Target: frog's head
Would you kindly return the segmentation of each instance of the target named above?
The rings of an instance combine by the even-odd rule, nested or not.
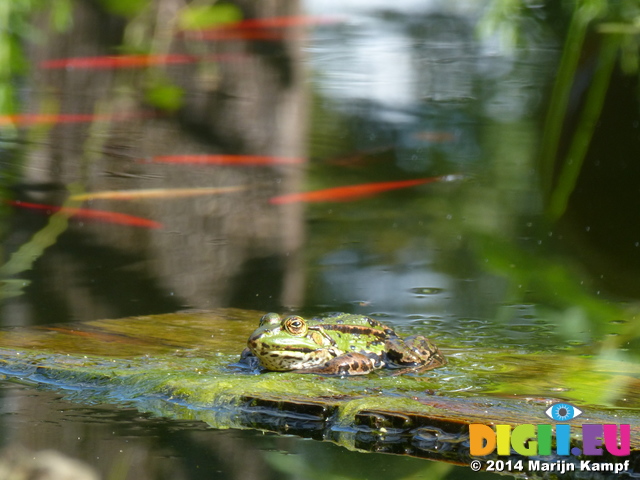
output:
[[[307,368],[311,365],[320,365],[326,361],[326,347],[329,342],[321,333],[309,329],[307,323],[301,316],[290,316],[283,319],[277,313],[268,313],[261,318],[259,327],[249,336],[247,346],[258,359],[263,367],[269,370],[283,371]],[[321,349],[325,349],[325,353],[319,353]]]

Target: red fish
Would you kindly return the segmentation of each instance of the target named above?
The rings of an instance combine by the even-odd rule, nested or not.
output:
[[[313,16],[287,16],[285,17],[273,17],[249,19],[234,23],[213,28],[196,31],[191,32],[196,34],[198,38],[209,40],[283,40],[286,36],[286,32],[278,31],[286,28],[330,24],[342,22],[344,19],[337,17]]]
[[[121,55],[89,57],[83,57],[56,59],[44,61],[40,63],[40,68],[47,69],[69,68],[82,69],[103,69],[136,68],[157,65],[194,63],[202,61],[216,61],[235,60],[241,57],[237,55],[214,55],[198,56],[183,54],[133,54],[131,55]]]
[[[157,115],[152,112],[138,112],[136,113],[106,114],[48,114],[28,113],[22,114],[0,115],[0,126],[5,125],[13,125],[24,126],[46,124],[79,123],[84,123],[96,121],[123,121],[141,118],[148,118]]]
[[[458,174],[417,179],[363,184],[344,186],[306,192],[287,194],[273,197],[268,201],[272,204],[284,204],[296,202],[327,202],[348,201],[355,200],[371,196],[383,192],[391,190],[406,188],[438,181],[449,181],[459,178]]]
[[[215,154],[209,155],[181,155],[161,156],[153,157],[150,161],[154,163],[165,163],[182,164],[203,165],[260,166],[283,165],[295,165],[302,164],[305,160],[298,158],[263,156],[245,155],[219,155]]]
[[[61,212],[73,217],[80,218],[87,220],[93,220],[123,225],[155,229],[164,227],[161,223],[151,220],[126,214],[115,212],[82,208],[66,207],[26,202],[16,200],[7,202],[13,206],[26,209],[43,211],[47,214],[52,214],[57,212]]]
[[[195,39],[222,41],[245,40],[279,41],[286,39],[286,34],[274,31],[250,30],[246,30],[242,29],[238,30],[232,30],[214,29],[212,30],[205,30],[189,33],[189,37]]]

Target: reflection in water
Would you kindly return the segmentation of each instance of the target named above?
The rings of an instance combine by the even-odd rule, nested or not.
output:
[[[299,35],[286,36],[262,51],[253,43],[184,42],[180,37],[166,38],[166,50],[174,55],[235,55],[238,61],[192,65],[169,60],[182,57],[149,57],[146,69],[105,69],[106,64],[87,64],[89,54],[105,54],[130,38],[120,19],[81,3],[74,11],[74,29],[58,35],[47,25],[48,42],[32,49],[29,59],[33,66],[57,58],[84,58],[81,69],[69,60],[63,69],[36,69],[25,87],[25,110],[40,111],[49,107],[94,119],[90,124],[57,122],[48,130],[31,132],[34,142],[25,146],[22,178],[16,193],[23,206],[44,203],[59,204],[72,186],[72,193],[97,192],[166,190],[165,198],[146,199],[141,195],[125,203],[107,195],[87,200],[84,217],[78,214],[56,246],[38,259],[34,270],[20,276],[33,282],[24,295],[8,301],[13,317],[4,316],[5,324],[23,324],[75,320],[227,305],[243,290],[242,298],[256,293],[249,281],[237,286],[233,282],[245,264],[266,257],[283,257],[281,269],[270,272],[271,277],[299,278],[297,271],[291,271],[302,237],[299,206],[271,207],[266,200],[280,192],[299,188],[306,122],[305,93]],[[149,119],[134,115],[150,100],[142,95],[150,82],[170,82],[185,93],[178,116],[160,112]],[[125,212],[163,224],[160,232],[118,227],[88,216],[94,210]],[[20,227],[5,242],[11,252],[43,224],[32,212],[17,212]],[[270,304],[300,304],[300,280],[282,281]],[[155,161],[184,155],[232,158],[244,161],[165,165]],[[298,6],[292,1],[278,10],[261,12],[259,6],[244,5],[251,16],[293,15]],[[168,189],[217,189],[221,191],[192,198],[173,198]],[[159,16],[178,8],[176,1],[155,4]],[[246,163],[248,159],[300,159],[295,164],[275,162]],[[110,39],[93,34],[103,30],[106,21],[114,22]],[[159,26],[139,17],[158,36],[166,35]],[[17,307],[25,301],[28,308]]]
[[[439,292],[451,291],[450,278],[443,273],[431,270],[422,257],[424,250],[396,252],[403,258],[402,265],[388,264],[379,264],[373,259],[369,259],[375,265],[370,265],[366,258],[362,258],[362,252],[351,250],[342,250],[328,253],[322,262],[322,281],[327,284],[319,286],[317,300],[319,304],[330,305],[347,305],[355,300],[363,302],[363,307],[354,309],[354,313],[366,314],[381,307],[392,313],[400,311],[424,314],[446,314],[449,310],[445,295],[435,295],[428,298],[414,291],[415,285],[424,285],[436,287]]]
[[[180,421],[170,422],[160,419],[155,419],[131,409],[97,405],[84,407],[60,399],[59,395],[44,391],[34,391],[25,387],[13,385],[2,387],[3,401],[2,423],[4,446],[11,444],[28,445],[35,450],[54,448],[72,457],[79,458],[96,467],[105,479],[110,475],[131,479],[172,478],[199,478],[205,472],[216,472],[222,478],[272,478],[269,474],[262,476],[258,473],[267,467],[259,450],[272,448],[273,437],[265,442],[256,437],[231,432],[211,435],[204,423]],[[254,450],[254,455],[240,462],[232,452],[245,452]],[[28,417],[32,428],[24,428],[19,419]],[[52,437],[64,440],[56,444],[51,443]]]
[[[22,270],[14,271],[13,295],[2,304],[3,325],[31,324],[116,317],[236,304],[245,307],[255,298],[260,309],[299,304],[304,283],[298,251],[303,237],[300,205],[271,206],[268,198],[300,188],[304,163],[263,162],[259,164],[163,164],[147,160],[180,155],[241,155],[245,158],[306,159],[304,140],[307,118],[301,44],[303,29],[284,34],[267,46],[249,41],[232,42],[188,41],[167,29],[183,4],[172,0],[160,0],[128,19],[108,13],[101,4],[74,2],[73,27],[66,33],[55,33],[45,12],[36,22],[46,42],[30,45],[28,60],[33,69],[21,87],[21,113],[32,116],[8,118],[22,129],[10,145],[17,178],[11,185],[15,199],[31,203],[61,205],[69,195],[100,192],[241,187],[223,194],[182,197],[115,199],[110,196],[68,201],[64,207],[121,212],[162,223],[163,229],[134,228],[79,217],[69,220],[69,228],[43,238],[47,218],[31,210],[11,211],[12,224],[2,246],[8,254],[20,250]],[[33,450],[53,448],[95,466],[105,478],[276,478],[254,446],[260,436],[208,431],[202,425],[152,420],[130,410],[76,407],[50,394],[14,387],[3,390],[2,440],[6,444],[23,444]],[[68,62],[65,68],[36,68],[51,59],[98,57],[116,52],[124,42],[130,49],[160,48],[164,62],[148,61],[147,69],[80,68]],[[264,3],[238,2],[248,17],[290,16],[298,13],[298,2]],[[234,60],[200,63],[171,61],[191,55]],[[158,110],[148,116],[150,105],[172,109],[181,104],[177,113]]]
[[[38,27],[40,42],[23,40],[29,72],[14,83],[0,76],[1,87],[14,92],[18,108],[0,112],[3,200],[117,212],[161,223],[163,229],[135,228],[89,218],[44,217],[33,209],[0,208],[3,255],[19,251],[21,256],[3,270],[1,318],[3,325],[37,324],[228,306],[272,310],[375,312],[402,329],[435,329],[439,338],[471,348],[480,341],[528,350],[569,348],[570,353],[634,359],[638,325],[631,306],[610,300],[594,284],[606,272],[606,286],[636,298],[634,287],[609,266],[608,257],[625,267],[637,264],[638,243],[621,212],[613,231],[607,213],[619,206],[592,201],[591,193],[603,185],[614,191],[621,171],[630,186],[637,176],[624,160],[605,177],[598,174],[614,132],[621,159],[637,126],[635,104],[625,100],[637,86],[625,76],[623,95],[610,94],[602,120],[613,126],[596,130],[594,144],[561,230],[544,218],[534,158],[539,144],[538,121],[559,55],[557,11],[529,6],[505,23],[498,8],[487,11],[475,2],[357,2],[317,1],[235,2],[238,8],[163,0],[128,2],[73,2],[72,22],[64,22],[64,1],[55,1],[57,25],[70,24],[70,30],[59,32],[43,10],[24,21]],[[173,433],[171,423],[133,422],[135,429],[177,442],[170,446],[138,443],[135,450],[126,449],[126,433],[113,444],[109,432],[128,423],[110,416],[103,430],[91,430],[85,422],[101,413],[76,411],[82,423],[65,418],[52,430],[25,437],[29,420],[41,410],[61,408],[57,398],[34,396],[33,405],[14,417],[4,414],[3,438],[38,448],[50,445],[90,461],[105,474],[117,468],[156,478],[165,470],[180,478],[198,477],[198,459],[230,478],[267,478],[287,472],[293,477],[313,465],[313,456],[249,455],[260,449],[260,436],[203,431],[191,424]],[[353,185],[400,182],[459,173],[461,181],[420,185],[353,202],[289,203],[278,205],[268,200],[290,194]],[[241,13],[244,18],[301,17],[302,13],[332,17],[331,22],[299,22],[199,31],[202,22],[227,20]],[[419,469],[445,477],[451,467],[421,462]],[[271,437],[269,448],[293,449],[289,440]],[[617,124],[621,104],[627,106],[624,130]],[[120,448],[130,456],[118,461]],[[612,237],[625,239],[621,249]],[[3,404],[11,406],[12,391]]]
[[[213,431],[202,422],[157,419],[128,408],[101,405],[83,406],[63,400],[56,393],[15,385],[4,384],[1,389],[3,409],[0,413],[0,421],[4,435],[1,447],[18,444],[28,445],[35,450],[49,449],[53,446],[64,454],[92,465],[102,474],[102,478],[145,479],[167,478],[180,479],[218,478],[233,479],[256,479],[309,478],[319,471],[323,471],[323,478],[346,478],[376,478],[381,470],[385,477],[407,475],[430,475],[453,472],[464,475],[467,469],[418,459],[351,452],[336,445],[266,433],[257,435],[253,432],[235,430]],[[29,418],[29,429],[21,423],[23,418]],[[50,438],[59,438],[59,442],[52,444]]]

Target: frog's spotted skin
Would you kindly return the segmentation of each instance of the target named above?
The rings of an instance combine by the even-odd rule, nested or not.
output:
[[[423,336],[412,336],[403,340],[390,328],[374,319],[365,316],[348,314],[336,314],[326,317],[306,320],[298,316],[292,316],[282,319],[278,314],[268,313],[262,317],[259,327],[249,336],[248,349],[243,352],[241,360],[246,363],[258,361],[264,369],[276,371],[295,371],[301,373],[317,373],[331,375],[354,375],[365,374],[384,367],[417,370],[426,370],[438,367],[446,364],[446,359],[429,339]]]

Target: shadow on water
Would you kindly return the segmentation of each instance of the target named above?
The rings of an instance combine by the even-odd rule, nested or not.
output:
[[[638,132],[636,8],[632,2],[585,2],[564,8],[556,2],[538,5],[503,0],[487,3],[413,1],[391,6],[386,2],[221,2],[16,0],[0,14],[0,23],[17,27],[0,33],[0,50],[12,52],[9,67],[0,73],[0,264],[1,325],[34,325],[224,307],[309,313],[342,310],[375,315],[403,333],[426,333],[443,345],[564,353],[568,366],[583,357],[638,362],[638,276],[640,231],[635,220]],[[2,441],[37,449],[53,447],[96,466],[104,478],[234,478],[311,477],[322,467],[327,474],[368,478],[478,478],[487,475],[435,462],[349,452],[335,446],[252,432],[209,430],[197,424],[149,418],[132,409],[69,404],[55,393],[3,383]],[[432,177],[457,174],[454,181],[440,181],[342,202],[324,189]],[[273,197],[303,191],[326,191],[321,202],[273,204]],[[107,197],[78,200],[87,193],[134,192],[128,200]],[[196,189],[238,187],[231,192],[196,193]],[[129,64],[104,68],[107,55]],[[548,391],[544,385],[530,383],[530,395]]]

